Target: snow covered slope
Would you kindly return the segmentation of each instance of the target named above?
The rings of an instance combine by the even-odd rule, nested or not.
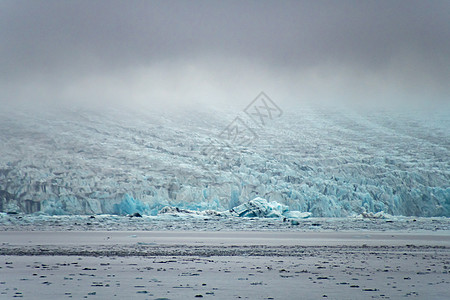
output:
[[[257,197],[281,203],[296,211],[311,212],[313,216],[343,217],[364,212],[383,211],[392,215],[439,216],[450,216],[450,114],[448,110],[431,113],[387,111],[359,112],[303,105],[296,111],[286,111],[261,127],[241,112],[233,110],[194,109],[182,112],[121,109],[107,108],[101,111],[72,108],[0,108],[0,211],[45,212],[51,214],[71,214],[128,213],[135,211],[155,215],[164,205],[196,210],[227,210]],[[237,116],[250,134],[251,143],[245,146],[229,138],[229,126]]]

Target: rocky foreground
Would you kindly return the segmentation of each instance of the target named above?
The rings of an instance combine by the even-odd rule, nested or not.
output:
[[[49,295],[60,298],[175,299],[204,298],[230,299],[239,298],[262,299],[289,299],[296,296],[305,299],[327,298],[332,299],[396,299],[406,297],[436,299],[445,299],[448,293],[450,260],[450,238],[448,232],[423,234],[395,232],[384,233],[378,232],[315,233],[245,232],[80,232],[16,232],[4,232],[0,237],[0,266],[2,277],[0,283],[0,295],[5,298],[48,299]]]

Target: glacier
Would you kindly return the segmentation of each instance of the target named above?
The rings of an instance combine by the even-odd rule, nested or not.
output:
[[[362,111],[305,105],[295,110],[289,110],[278,119],[261,128],[246,120],[258,137],[252,144],[244,146],[226,143],[219,135],[237,115],[246,118],[236,110],[205,108],[175,111],[155,111],[109,107],[100,111],[76,107],[48,107],[41,109],[26,107],[0,107],[0,212],[44,213],[51,215],[84,214],[112,214],[125,215],[137,212],[146,215],[155,215],[166,206],[195,211],[229,211],[259,197],[287,208],[294,218],[294,212],[310,213],[315,217],[342,217],[383,212],[395,216],[450,217],[450,109],[446,108],[434,111]],[[204,150],[209,146],[214,148],[216,156]]]

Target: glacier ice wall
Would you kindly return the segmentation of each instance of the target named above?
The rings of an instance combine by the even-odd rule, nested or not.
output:
[[[41,111],[24,108],[13,111],[3,107],[0,112],[0,211],[45,212],[51,214],[91,214],[108,213],[125,214],[136,212],[154,214],[165,205],[195,210],[226,210],[257,197],[287,205],[290,210],[311,212],[315,216],[341,217],[359,213],[384,211],[392,215],[421,216],[450,216],[450,132],[449,109],[436,112],[408,111],[360,112],[312,107],[303,107],[296,111],[286,112],[281,118],[263,127],[253,127],[259,138],[247,147],[226,144],[217,136],[237,114],[233,111],[213,111],[165,112],[127,111],[111,108],[100,112],[80,109],[49,109]],[[218,155],[212,155],[204,150],[207,145],[212,145]]]

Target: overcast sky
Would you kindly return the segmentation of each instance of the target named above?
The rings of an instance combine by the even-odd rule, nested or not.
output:
[[[261,91],[282,102],[300,103],[307,100],[316,101],[370,103],[450,102],[450,0],[360,1],[125,1],[39,1],[1,0],[0,7],[0,101],[11,102],[22,100],[106,104],[110,102],[131,103],[204,103],[229,102],[246,104]]]

